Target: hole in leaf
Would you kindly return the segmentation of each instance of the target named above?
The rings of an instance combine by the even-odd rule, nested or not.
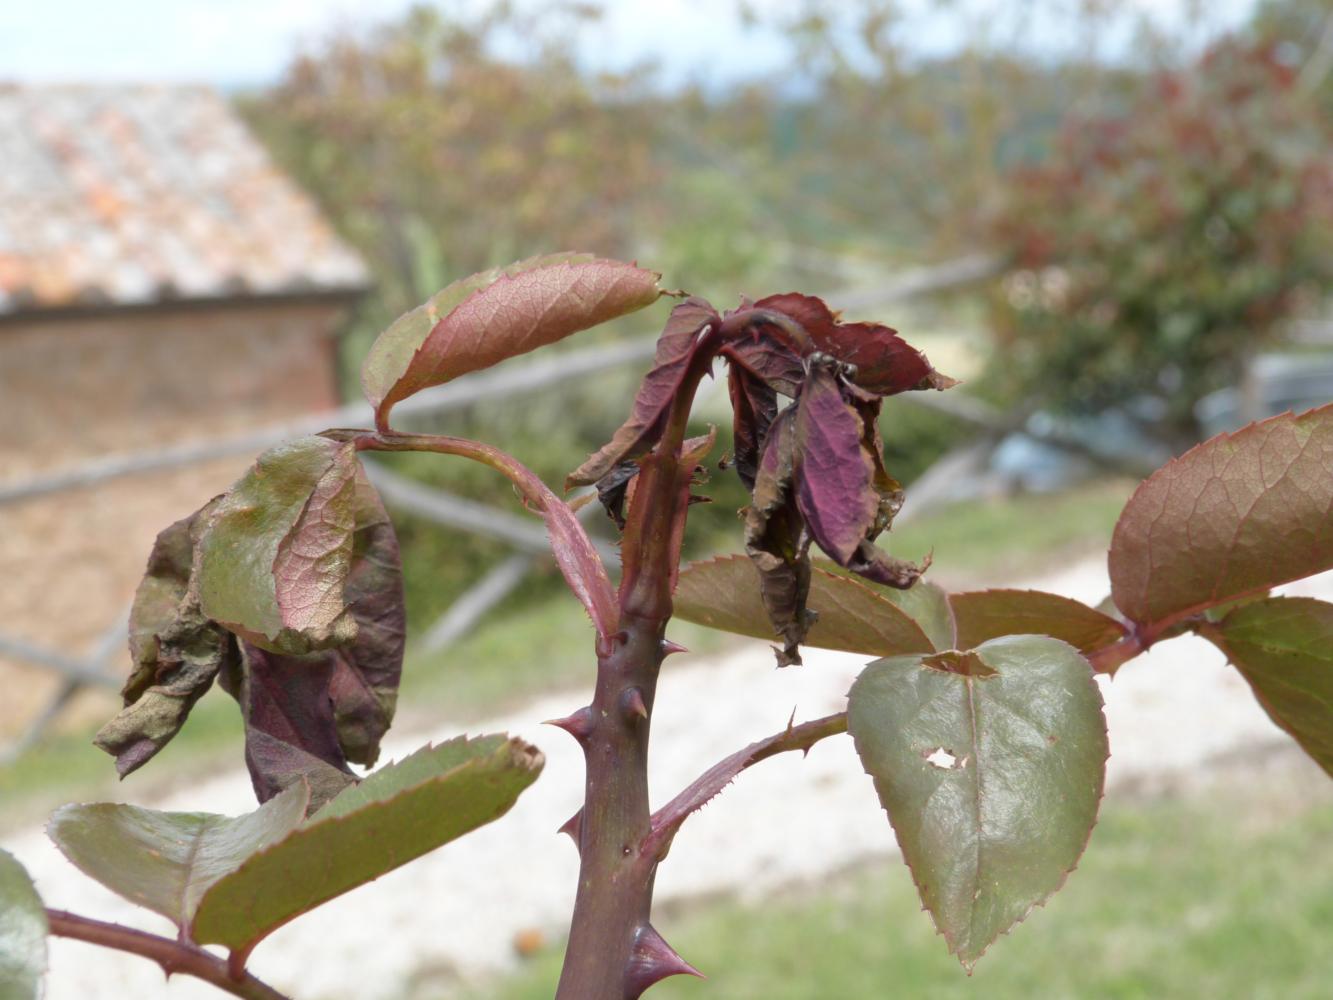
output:
[[[941,769],[952,769],[963,766],[955,756],[949,750],[939,747],[924,754],[925,760],[932,765]]]

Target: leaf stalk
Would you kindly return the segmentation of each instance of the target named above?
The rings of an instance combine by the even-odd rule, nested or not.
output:
[[[130,953],[156,962],[167,976],[178,973],[195,977],[243,1000],[289,1000],[286,996],[242,969],[234,976],[227,960],[215,955],[192,943],[162,937],[114,923],[101,921],[61,910],[47,909],[47,917],[51,934]]]

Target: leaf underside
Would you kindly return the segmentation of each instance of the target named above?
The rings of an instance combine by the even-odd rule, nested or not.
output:
[[[923,901],[951,950],[969,970],[990,944],[1061,886],[1087,844],[1102,793],[1108,748],[1101,698],[1088,663],[1068,644],[1043,636],[1011,636],[990,641],[967,654],[941,654],[951,659],[930,667],[920,655],[877,660],[860,675],[849,696],[849,724],[858,752],[888,814]]]
[[[1249,684],[1259,702],[1276,724],[1289,733],[1322,768],[1333,777],[1333,604],[1309,598],[1266,598],[1234,609],[1215,627],[1204,631],[1225,653]]]
[[[805,639],[807,645],[879,656],[931,652],[935,648],[920,626],[894,604],[868,586],[817,568],[812,570],[808,606],[820,614]],[[759,593],[759,575],[750,559],[739,554],[695,563],[682,570],[673,599],[676,617],[721,630],[768,640],[777,639]]]
[[[202,944],[215,943],[243,953],[280,926],[316,906],[388,872],[504,814],[540,772],[544,759],[536,749],[516,739],[493,736],[470,739],[460,738],[420,750],[399,763],[387,765],[344,792],[283,839],[254,854],[204,893],[193,922],[193,938]]]
[[[1007,635],[1047,634],[1089,653],[1123,637],[1125,629],[1118,621],[1077,601],[1044,592],[1027,590],[995,590],[950,594],[924,580],[905,590],[863,583],[838,566],[827,570],[817,565],[812,570],[807,606],[819,615],[804,640],[805,645],[882,656],[973,648],[985,641]],[[736,554],[694,563],[682,569],[674,598],[675,614],[683,619],[733,633],[767,639],[777,638],[760,593],[760,577],[749,560]]]
[[[54,813],[47,827],[48,835],[76,867],[124,898],[164,916],[180,927],[188,926],[205,891],[256,851],[282,839],[302,822],[310,793],[300,784],[250,813],[236,817],[190,812],[163,812],[130,805],[111,803],[63,806]]]
[[[0,850],[0,998],[7,1000],[36,1000],[40,996],[42,978],[46,970],[48,926],[45,909],[27,873],[20,863],[7,852]]]

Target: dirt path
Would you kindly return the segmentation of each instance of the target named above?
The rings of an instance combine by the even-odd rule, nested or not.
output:
[[[582,759],[571,739],[534,721],[561,715],[578,706],[572,696],[547,698],[478,728],[477,732],[510,731],[538,743],[549,757],[545,773],[505,819],[298,920],[258,948],[250,966],[258,975],[306,1000],[396,998],[416,979],[437,983],[494,972],[512,962],[514,934],[535,927],[558,939],[568,918],[577,869],[573,847],[554,829],[576,809],[581,797]],[[806,759],[787,754],[754,767],[684,828],[658,878],[659,901],[725,891],[753,899],[782,884],[896,853],[892,835],[848,739],[820,743]],[[805,668],[776,672],[766,645],[757,642],[705,661],[674,657],[662,679],[654,725],[653,785],[661,801],[723,755],[782,728],[795,708],[798,721],[840,710],[863,657],[811,650]],[[1211,758],[1281,737],[1238,677],[1204,641],[1186,637],[1163,645],[1103,683],[1111,741],[1109,793],[1154,776],[1192,771]],[[80,944],[56,941],[47,1000],[217,997],[214,991],[186,979],[165,983],[154,965]],[[7,837],[4,845],[27,865],[48,903],[166,933],[168,924],[104,891],[70,867],[36,828]],[[254,808],[248,780],[238,772],[172,796],[161,808],[240,812]],[[1106,594],[1104,562],[1085,562],[1031,585],[1095,603]],[[399,758],[427,740],[455,735],[443,732],[398,735],[387,744],[386,755]],[[1299,585],[1300,593],[1333,598],[1333,575]]]

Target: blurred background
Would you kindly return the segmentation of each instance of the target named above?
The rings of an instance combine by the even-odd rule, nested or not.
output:
[[[1333,399],[1333,9],[1328,0],[623,0],[612,2],[261,0],[50,0],[0,6],[0,463],[0,836],[21,845],[53,805],[77,797],[167,801],[205,776],[231,781],[241,764],[234,705],[210,696],[161,759],[122,788],[88,736],[117,706],[127,608],[155,532],[227,486],[262,448],[296,434],[369,419],[358,407],[358,364],[378,330],[452,280],[500,263],[565,248],[636,260],[718,306],[789,289],[821,294],[851,317],[889,322],[962,387],[888,400],[882,425],[888,467],[909,489],[901,523],[882,544],[911,559],[933,550],[935,579],[953,588],[1026,583],[1100,601],[1108,533],[1133,484],[1167,458],[1221,429]],[[706,878],[669,900],[674,944],[714,979],[662,986],[663,997],[1080,996],[1327,997],[1333,924],[1333,797],[1206,652],[1187,646],[1183,663],[1127,668],[1125,722],[1163,719],[1108,800],[1084,872],[968,980],[932,936],[903,867],[836,844],[760,894]],[[429,456],[395,456],[374,467],[403,541],[412,640],[398,727],[421,734],[531,716],[532,701],[590,681],[588,627],[542,554],[542,532],[487,470]],[[422,396],[403,423],[495,441],[556,483],[621,422],[667,305]],[[386,998],[549,996],[563,928],[516,901],[477,963],[412,938],[376,987]],[[719,471],[690,521],[692,554],[740,550],[741,485]],[[671,667],[711,699],[710,667],[746,656],[751,674],[774,686],[763,646],[679,626],[694,656]],[[725,391],[703,393],[695,419],[730,426]],[[364,996],[335,986],[302,996]]]

